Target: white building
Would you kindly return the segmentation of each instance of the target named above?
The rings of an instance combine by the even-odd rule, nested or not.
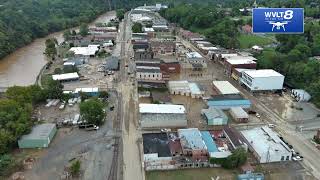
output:
[[[258,70],[246,71],[242,72],[242,76],[240,81],[249,89],[252,91],[256,91],[281,90],[283,87],[284,79],[285,77],[281,74],[271,69],[265,69],[263,70]]]
[[[139,80],[148,80],[161,81],[163,79],[162,74],[160,68],[161,67],[157,67],[141,66],[137,66],[136,69],[136,79]]]
[[[186,53],[186,59],[189,63],[204,64],[205,64],[205,58],[197,52],[190,52]]]
[[[260,127],[249,130],[247,130],[241,131],[242,134],[249,144],[248,143],[249,148],[253,151],[254,156],[257,158],[260,163],[265,163],[278,162],[291,160],[292,154],[291,150],[290,149],[278,136],[278,134],[273,131],[269,128],[269,127],[265,126],[264,127]]]
[[[184,106],[180,105],[158,104],[139,104],[140,120],[142,129],[143,128],[160,128],[181,127],[186,127],[187,125],[186,111]]]
[[[75,56],[88,57],[94,57],[97,52],[98,52],[100,45],[90,45],[87,47],[73,47],[68,51],[74,52]]]
[[[60,74],[52,75],[52,79],[54,80],[61,81],[68,81],[79,80],[79,75],[75,72],[76,73],[72,73]]]
[[[196,83],[191,83],[187,81],[169,81],[168,84],[168,86],[170,94],[177,95],[191,96],[193,98],[201,98],[204,94],[204,93],[199,87]]]
[[[213,81],[213,85],[216,91],[218,91],[218,93],[223,95],[232,94],[240,94],[240,91],[231,84],[230,82],[226,81]]]

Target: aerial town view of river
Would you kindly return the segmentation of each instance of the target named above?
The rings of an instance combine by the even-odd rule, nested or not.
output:
[[[45,49],[45,43],[46,39],[53,37],[57,39],[60,44],[63,40],[63,31],[57,32],[49,35],[43,38],[36,39],[30,44],[17,50],[11,54],[4,58],[0,60],[0,88],[4,88],[9,87],[15,85],[30,85],[34,83],[39,73],[42,68],[47,62],[46,57],[43,53]],[[91,25],[98,22],[102,22],[107,21],[115,17],[115,12],[111,11],[104,14],[97,18]]]

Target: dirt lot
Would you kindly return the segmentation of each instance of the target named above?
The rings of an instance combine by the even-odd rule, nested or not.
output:
[[[105,179],[108,175],[111,164],[113,153],[113,148],[114,138],[117,134],[113,130],[113,120],[116,116],[118,110],[111,111],[107,108],[107,116],[105,124],[101,126],[98,131],[87,131],[81,130],[76,127],[68,127],[59,129],[48,149],[38,150],[29,150],[23,151],[28,153],[32,157],[37,160],[31,169],[24,172],[24,174],[27,180],[40,180],[44,179],[53,180],[60,179],[64,172],[65,167],[67,167],[72,159],[79,159],[81,162],[81,179],[92,179],[93,176],[96,179]],[[64,110],[56,110],[55,108],[43,109],[42,116],[47,118],[51,121],[55,119],[55,115],[63,116],[63,114],[67,115],[74,112],[77,112],[77,106],[70,108],[68,107]],[[109,105],[117,106],[117,99],[114,93],[110,93],[109,101]]]

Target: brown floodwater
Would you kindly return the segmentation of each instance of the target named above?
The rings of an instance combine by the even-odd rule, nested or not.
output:
[[[28,45],[17,50],[6,57],[0,60],[0,87],[7,87],[11,86],[16,85],[24,86],[33,84],[36,80],[37,76],[42,68],[47,62],[45,55],[43,53],[45,49],[45,40],[53,37],[57,38],[57,39],[60,44],[63,40],[63,31],[54,33],[42,38],[37,39]],[[94,22],[89,25],[99,22],[106,22],[115,17],[115,12],[111,11],[104,14],[97,18]]]

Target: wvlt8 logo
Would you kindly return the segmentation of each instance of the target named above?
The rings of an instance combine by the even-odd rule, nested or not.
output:
[[[302,8],[254,8],[253,11],[252,17],[253,33],[287,33],[295,34],[304,32],[304,13]]]

